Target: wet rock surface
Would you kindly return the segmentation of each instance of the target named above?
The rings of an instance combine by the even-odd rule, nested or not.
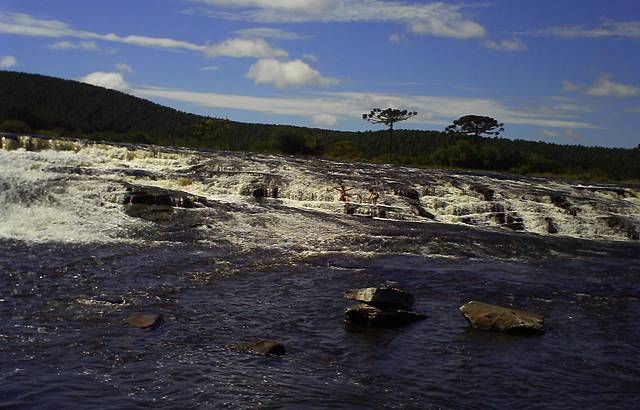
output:
[[[414,303],[414,299],[413,295],[398,288],[390,286],[364,288],[344,291],[344,299],[358,301],[362,303],[345,309],[344,320],[346,326],[361,326],[385,328],[395,327],[407,325],[426,318],[426,315],[410,311]]]
[[[473,301],[471,301],[460,307],[460,311],[472,327],[477,329],[509,333],[530,334],[539,334],[544,333],[544,317],[540,315],[525,311],[514,309]]]
[[[387,287],[372,287],[370,288],[366,288],[351,290],[347,290],[344,294],[344,299],[359,301],[378,308],[391,308],[407,310],[412,308],[415,301],[413,295],[397,288]]]
[[[163,316],[160,314],[156,314],[143,313],[139,314],[135,314],[128,317],[123,321],[129,326],[141,329],[151,329],[157,327],[163,323]]]
[[[122,198],[121,202],[125,207],[125,213],[130,216],[156,222],[165,222],[171,220],[176,209],[189,209],[209,207],[212,206],[206,198],[179,191],[147,186],[126,185],[124,194]]]
[[[126,192],[122,200],[123,205],[152,205],[173,207],[188,208],[206,207],[210,206],[206,198],[193,195],[183,192],[148,186],[136,186],[130,185],[126,187]]]
[[[382,309],[363,303],[345,309],[344,321],[347,326],[357,325],[362,326],[384,328],[389,328],[403,326],[425,319],[426,315],[406,310],[386,308]]]
[[[234,344],[229,346],[231,349],[244,352],[256,354],[264,356],[269,356],[273,355],[280,356],[284,355],[287,351],[285,346],[281,343],[276,341],[270,340],[262,340],[252,343],[248,343]]]

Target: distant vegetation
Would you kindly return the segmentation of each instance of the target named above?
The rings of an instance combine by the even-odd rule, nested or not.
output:
[[[521,174],[559,176],[579,179],[640,181],[640,149],[631,149],[571,146],[530,141],[479,137],[462,133],[452,134],[434,131],[395,130],[392,152],[389,152],[390,136],[386,131],[368,132],[345,132],[281,125],[249,124],[185,113],[119,92],[72,81],[31,74],[0,71],[0,131],[86,138],[100,140],[142,143],[227,150],[240,150],[270,153],[323,156],[338,159],[377,162],[388,162],[392,157],[395,163],[417,166],[430,166],[502,171]]]

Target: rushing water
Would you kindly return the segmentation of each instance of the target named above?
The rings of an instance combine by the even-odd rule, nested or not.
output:
[[[4,140],[0,160],[0,408],[26,408],[331,408],[360,409],[391,408],[633,408],[640,392],[640,329],[634,320],[640,315],[640,192],[637,186],[590,185],[488,174],[460,173],[269,156],[92,144],[70,141]],[[390,281],[415,295],[416,310],[428,314],[427,320],[400,329],[352,331],[343,327],[344,289],[377,285]],[[470,299],[520,308],[545,315],[546,334],[533,337],[513,336],[470,330],[457,308]],[[284,357],[261,357],[231,350],[224,346],[263,339],[280,340],[289,349]],[[132,193],[148,190],[185,199],[185,206],[153,205],[142,208],[127,203]],[[165,324],[152,331],[125,327],[122,319],[135,312],[163,313]],[[353,188],[351,204],[345,207],[334,188],[341,183]],[[90,302],[93,297],[104,294],[124,297],[125,305]],[[369,186],[381,193],[378,206],[365,203]]]

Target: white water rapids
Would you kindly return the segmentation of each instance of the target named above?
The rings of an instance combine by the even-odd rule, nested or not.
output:
[[[320,159],[228,152],[210,152],[149,146],[99,143],[71,140],[50,140],[25,136],[16,139],[3,136],[0,154],[0,237],[30,241],[95,242],[127,241],[137,237],[131,232],[143,232],[156,223],[127,214],[121,199],[126,186],[162,188],[208,199],[210,207],[225,215],[225,220],[212,220],[197,227],[219,237],[232,235],[243,247],[269,246],[266,241],[278,246],[306,250],[315,250],[347,231],[357,235],[359,221],[366,217],[387,220],[391,223],[458,224],[486,230],[521,231],[533,234],[620,241],[637,240],[640,230],[640,191],[637,186],[596,185],[487,173],[438,170],[331,161]],[[342,184],[348,189],[349,203],[340,202],[337,188]],[[369,201],[370,188],[380,194],[376,206]],[[317,215],[345,215],[338,219],[321,218]],[[268,212],[259,204],[273,204]],[[255,229],[260,224],[271,229]]]

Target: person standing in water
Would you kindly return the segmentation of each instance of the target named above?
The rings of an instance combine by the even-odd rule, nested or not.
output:
[[[372,188],[369,188],[369,195],[368,199],[373,205],[377,205],[377,202],[379,198],[379,193]]]
[[[352,190],[354,188],[346,188],[344,184],[341,184],[339,188],[333,188],[338,191],[340,195],[339,200],[340,201],[344,202],[348,202],[349,201],[349,197],[348,192]]]

